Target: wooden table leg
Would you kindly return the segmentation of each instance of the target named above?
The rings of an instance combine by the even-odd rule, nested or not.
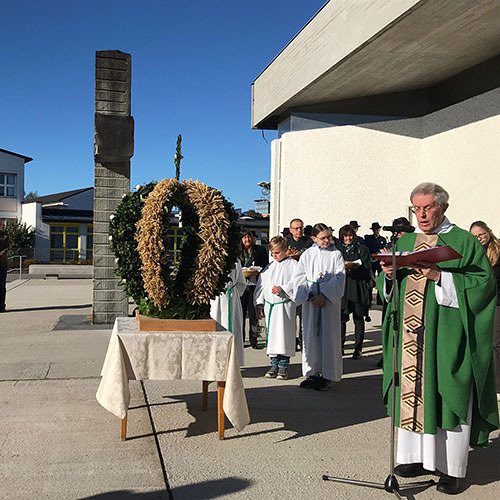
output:
[[[225,387],[225,381],[217,382],[218,396],[218,436],[219,440],[224,440],[224,420],[225,414],[224,416],[223,402]]]
[[[205,411],[207,410],[208,402],[208,387],[210,382],[208,381],[203,380],[202,383],[202,410]]]
[[[121,420],[121,440],[126,440],[127,424],[127,413]]]

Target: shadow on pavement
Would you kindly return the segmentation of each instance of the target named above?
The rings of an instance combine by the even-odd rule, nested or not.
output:
[[[79,304],[75,305],[63,305],[45,306],[41,307],[21,308],[8,308],[7,312],[25,312],[32,311],[55,310],[78,309],[88,308],[92,308],[92,304]]]
[[[344,379],[325,392],[301,388],[297,385],[290,385],[249,388],[245,390],[252,424],[265,423],[282,423],[281,427],[253,432],[247,428],[239,434],[225,439],[238,439],[252,435],[269,434],[276,432],[289,431],[294,434],[285,440],[289,440],[384,418],[386,418],[386,409],[382,404],[380,392],[381,382],[381,375],[374,375],[355,378]],[[217,409],[216,390],[209,391],[208,410],[204,413],[201,408],[201,394],[165,395],[167,399],[185,402],[190,415],[196,420],[187,427],[186,437],[217,432]],[[157,429],[157,434],[168,433],[173,431]],[[226,429],[231,426],[226,420]]]
[[[177,500],[208,500],[225,496],[248,488],[252,483],[251,481],[235,477],[228,477],[226,478],[195,483],[174,488],[170,492],[166,490],[151,492],[135,492],[127,490],[122,490],[104,493],[87,497],[83,497],[79,500],[137,500],[141,499],[150,500],[170,499]]]
[[[76,330],[111,330],[114,326],[111,324],[92,324],[90,317],[86,314],[74,315],[67,314],[59,316],[57,323],[54,326],[52,330],[54,331],[61,330],[67,331]]]
[[[474,448],[470,451],[467,472],[467,476],[464,481],[464,490],[468,489],[471,485],[486,485],[500,480],[500,469],[499,465],[500,449],[500,436],[491,441],[487,448]]]
[[[167,490],[163,490],[151,492],[135,492],[128,490],[116,490],[118,491],[113,491],[99,494],[91,496],[81,497],[77,500],[125,500],[129,499],[134,500],[138,500],[142,499],[147,500],[167,500],[172,499]]]

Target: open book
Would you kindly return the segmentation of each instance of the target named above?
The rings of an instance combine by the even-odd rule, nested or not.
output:
[[[418,262],[437,263],[461,258],[462,256],[451,247],[448,244],[443,246],[438,246],[427,249],[424,249],[411,252],[396,252],[396,264],[400,267],[406,267]],[[392,253],[383,253],[381,254],[374,254],[373,257],[386,264],[392,264]]]

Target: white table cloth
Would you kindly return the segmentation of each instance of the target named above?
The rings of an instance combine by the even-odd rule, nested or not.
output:
[[[216,381],[225,381],[223,405],[224,413],[235,428],[240,432],[249,422],[249,414],[233,336],[230,332],[222,329],[215,332],[141,332],[135,318],[116,318],[101,374],[102,378],[96,394],[97,401],[106,409],[121,419],[126,416],[130,401],[129,380],[167,380],[182,379]]]

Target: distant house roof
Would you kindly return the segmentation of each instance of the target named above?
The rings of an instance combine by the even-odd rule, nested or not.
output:
[[[22,158],[24,161],[24,163],[27,163],[33,160],[32,158],[26,156],[0,148],[0,152],[4,153],[17,157]]]
[[[49,204],[61,202],[67,198],[85,192],[95,188],[91,187],[85,188],[63,192],[47,195],[32,199],[27,202],[30,203],[35,202],[43,204]]]

